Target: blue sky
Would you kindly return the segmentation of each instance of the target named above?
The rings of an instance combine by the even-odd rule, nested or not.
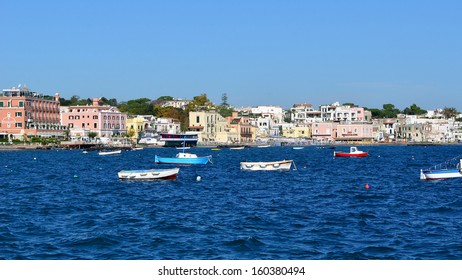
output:
[[[220,104],[222,93],[227,93],[229,103],[236,106],[279,105],[286,109],[297,103],[306,102],[315,105],[351,102],[368,108],[382,108],[382,104],[391,103],[401,110],[414,103],[425,109],[452,107],[462,110],[462,1],[359,1],[271,1],[234,0],[224,1],[86,1],[16,1],[3,1],[1,6],[0,29],[0,85],[3,89],[25,83],[32,90],[47,94],[58,92],[67,99],[76,94],[82,98],[102,97],[115,98],[120,102],[143,97],[154,99],[164,95],[187,99],[205,93],[211,101]]]

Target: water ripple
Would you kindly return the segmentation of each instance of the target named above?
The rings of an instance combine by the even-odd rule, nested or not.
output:
[[[173,149],[147,149],[137,152],[126,152],[117,157],[100,157],[95,153],[83,154],[79,151],[0,151],[4,163],[0,168],[0,235],[0,259],[458,259],[462,258],[461,221],[459,213],[462,208],[462,191],[460,180],[425,182],[419,181],[419,170],[450,158],[460,153],[461,146],[407,147],[372,146],[363,148],[370,152],[370,157],[359,159],[332,158],[332,150],[309,147],[299,151],[286,147],[264,149],[226,150],[194,149],[200,155],[213,154],[214,165],[181,167],[178,179],[174,181],[126,182],[117,180],[117,170],[153,168],[154,154],[173,156],[177,151]],[[238,163],[245,160],[275,160],[285,158],[293,159],[299,170],[288,172],[241,172]],[[200,174],[202,181],[194,180]]]

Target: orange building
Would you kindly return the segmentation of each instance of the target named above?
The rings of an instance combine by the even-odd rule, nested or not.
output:
[[[23,140],[26,137],[34,136],[35,137],[63,137],[66,128],[61,125],[60,120],[59,94],[57,93],[53,96],[47,96],[31,91],[25,86],[19,88],[3,89],[0,99],[0,138],[5,138],[10,140],[17,139]]]

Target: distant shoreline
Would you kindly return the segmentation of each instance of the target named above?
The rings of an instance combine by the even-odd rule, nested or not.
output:
[[[462,143],[338,143],[334,144],[304,145],[292,145],[274,146],[277,147],[293,147],[297,146],[310,147],[339,146],[437,146],[462,145]],[[64,149],[61,147],[51,147],[36,145],[13,144],[11,145],[0,145],[0,151],[5,151],[12,150],[10,151],[21,150],[49,150]],[[209,145],[201,146],[199,145],[194,148],[215,148],[218,146]],[[241,144],[244,146],[251,148],[257,147],[259,145],[253,144]],[[163,148],[165,147],[149,146],[142,146],[145,148]]]

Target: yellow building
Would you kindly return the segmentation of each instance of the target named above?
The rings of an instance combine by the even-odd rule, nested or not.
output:
[[[312,136],[312,129],[310,125],[306,126],[304,126],[290,127],[283,130],[282,133],[283,136],[289,138],[311,138]]]
[[[138,117],[128,116],[127,118],[127,122],[126,126],[127,130],[127,135],[136,143],[139,138],[140,133],[144,132],[145,128],[146,127],[148,123],[146,119],[142,117]]]
[[[198,133],[198,141],[206,143],[247,143],[254,142],[256,137],[256,128],[251,125],[248,117],[238,117],[237,112],[233,112],[233,116],[225,118],[218,113],[213,111],[203,111],[199,112],[189,112],[189,125],[188,130],[193,131]]]
[[[218,142],[217,135],[225,130],[224,124],[226,124],[226,120],[218,113],[214,111],[199,111],[197,112],[189,112],[189,124],[188,131],[193,131],[198,133],[198,142]]]

